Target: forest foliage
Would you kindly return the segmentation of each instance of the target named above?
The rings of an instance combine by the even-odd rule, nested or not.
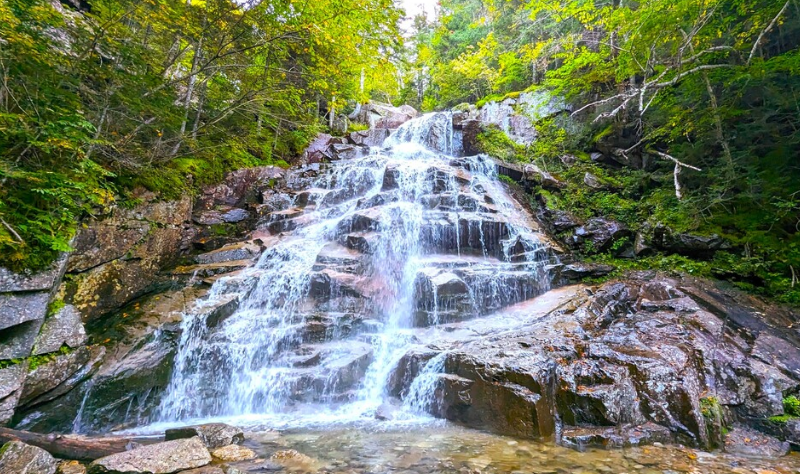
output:
[[[401,99],[427,110],[449,108],[464,102],[479,104],[515,95],[524,90],[547,90],[570,101],[572,118],[588,126],[580,133],[566,133],[544,120],[536,124],[540,139],[526,150],[512,149],[505,154],[536,163],[570,181],[571,186],[551,203],[593,215],[622,215],[634,229],[662,223],[677,231],[722,235],[734,244],[737,252],[706,266],[707,273],[737,280],[740,285],[761,290],[789,301],[800,302],[800,94],[800,1],[784,0],[440,0],[435,22],[419,16],[414,23],[413,50]],[[571,171],[558,158],[562,153],[594,150],[613,156],[613,166],[598,167],[588,162]],[[626,184],[600,192],[588,193],[580,178],[589,171]],[[489,145],[501,143],[494,136]]]
[[[136,0],[3,0],[0,4],[0,264],[17,269],[43,267],[66,249],[81,219],[102,213],[113,203],[130,205],[130,191],[140,185],[168,198],[220,179],[226,170],[247,166],[279,164],[300,152],[319,127],[319,117],[337,101],[364,100],[390,82],[395,67],[389,60],[402,42],[396,26],[401,13],[390,0]]]

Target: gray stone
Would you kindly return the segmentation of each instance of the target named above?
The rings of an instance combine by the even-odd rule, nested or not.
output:
[[[228,223],[235,223],[240,222],[249,218],[250,214],[246,210],[238,208],[234,208],[220,215],[223,222]]]
[[[581,248],[596,252],[602,252],[607,250],[619,239],[630,236],[630,231],[622,224],[614,220],[602,218],[593,218],[586,222],[586,224],[574,230],[573,235],[569,238],[568,243],[575,248]]]
[[[533,164],[528,164],[523,167],[525,179],[534,181],[540,184],[543,188],[554,189],[560,189],[565,187],[566,183],[558,179],[551,174],[541,169],[537,166]]]
[[[82,323],[80,315],[73,305],[67,304],[55,313],[46,318],[35,343],[33,354],[38,355],[57,351],[64,345],[74,349],[84,344],[87,339],[86,333]]]
[[[19,441],[11,441],[0,447],[0,473],[5,474],[55,474],[57,466],[56,460],[47,452],[40,448],[28,445]]]
[[[0,331],[0,360],[26,357],[30,355],[32,348],[45,317],[50,296],[48,292],[37,292],[35,293],[12,293],[0,294]]]
[[[243,242],[224,246],[216,250],[195,256],[195,261],[200,264],[212,264],[240,260],[251,259],[256,257],[260,254],[260,250],[258,246],[254,244]]]
[[[28,362],[23,362],[4,369],[0,369],[0,425],[3,425],[9,421],[13,415],[19,399],[22,393],[22,386],[27,372]]]
[[[588,186],[593,189],[597,190],[604,189],[606,186],[602,183],[598,177],[588,172],[584,176],[583,182]]]
[[[646,445],[657,443],[669,443],[673,441],[673,436],[668,428],[652,423],[647,423],[643,425],[633,426],[628,425],[609,427],[564,427],[561,436],[561,445],[582,451],[588,448],[614,449]]]
[[[726,435],[724,441],[724,448],[726,452],[747,456],[772,457],[779,457],[787,454],[790,447],[788,442],[782,441],[749,428],[737,426]]]
[[[89,474],[172,474],[181,471],[205,466],[211,462],[211,456],[199,437],[169,441],[140,447],[133,450],[104,457],[91,463],[88,470]]]
[[[33,293],[12,293],[0,294],[0,330],[12,327],[22,323],[44,319],[50,297],[49,293],[45,292],[37,292]],[[9,357],[0,356],[0,359],[13,358]]]
[[[59,355],[53,359],[36,367],[27,375],[19,402],[20,406],[40,404],[62,395],[70,390],[96,370],[105,352],[105,348],[101,346],[94,346],[90,348],[81,346],[71,353]]]
[[[190,438],[195,436],[199,437],[207,448],[211,449],[218,448],[234,444],[238,445],[244,443],[244,436],[242,430],[232,426],[222,423],[210,423],[165,430],[165,440],[170,440]]]
[[[0,293],[13,292],[26,292],[33,291],[48,290],[52,288],[60,277],[64,269],[67,259],[67,253],[60,256],[48,269],[36,273],[28,272],[16,273],[0,266]]]
[[[634,252],[636,256],[644,256],[653,255],[654,251],[647,241],[646,236],[640,232],[636,234],[634,245]]]
[[[580,280],[584,278],[595,278],[604,276],[614,271],[617,268],[611,265],[595,264],[571,264],[564,267],[560,272],[561,276],[570,280]]]

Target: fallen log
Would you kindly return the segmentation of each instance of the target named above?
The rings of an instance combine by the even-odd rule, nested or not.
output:
[[[86,461],[92,461],[99,458],[133,449],[139,445],[130,438],[116,437],[89,437],[77,435],[43,434],[0,427],[0,445],[13,440],[18,440],[27,444],[38,447],[47,451],[55,457],[63,459]]]

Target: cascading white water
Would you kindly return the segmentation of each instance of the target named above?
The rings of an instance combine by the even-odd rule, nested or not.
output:
[[[406,123],[390,136],[382,149],[364,157],[333,163],[319,175],[312,189],[296,194],[291,210],[274,214],[270,229],[281,238],[263,254],[255,268],[242,275],[217,280],[207,300],[186,314],[171,382],[160,402],[157,421],[165,422],[220,417],[267,417],[273,425],[282,422],[298,424],[326,420],[351,420],[370,415],[386,400],[386,383],[401,357],[418,343],[414,329],[473,318],[533,297],[547,289],[550,282],[544,265],[548,256],[526,214],[508,195],[496,178],[495,166],[486,156],[456,157],[460,145],[449,114],[429,114]],[[442,370],[444,355],[431,361],[411,386],[408,413],[417,413],[430,403],[433,388],[429,372]],[[237,311],[217,324],[209,324],[207,309],[231,299],[241,300]]]

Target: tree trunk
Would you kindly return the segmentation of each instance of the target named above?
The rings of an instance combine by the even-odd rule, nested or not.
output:
[[[196,72],[200,60],[202,49],[203,37],[201,36],[195,47],[195,53],[192,61],[191,72],[184,103],[184,115],[176,143],[170,155],[171,156],[175,156],[178,152],[182,143],[189,117],[190,108],[197,76]]]
[[[43,434],[21,431],[0,427],[0,445],[13,440],[18,440],[30,445],[38,447],[47,451],[56,457],[66,459],[84,461],[92,461],[99,458],[133,449],[137,445],[129,438],[119,438],[115,437],[93,438],[73,435]]]

